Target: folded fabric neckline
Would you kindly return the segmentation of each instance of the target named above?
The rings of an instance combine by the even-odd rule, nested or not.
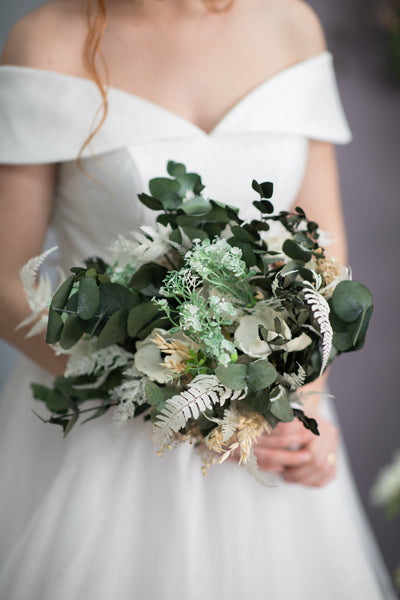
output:
[[[129,98],[138,103],[145,105],[158,112],[176,120],[194,132],[207,138],[211,138],[221,130],[231,119],[235,115],[252,99],[270,86],[292,74],[296,73],[300,70],[322,60],[331,59],[331,54],[328,50],[319,54],[291,65],[268,77],[248,91],[238,100],[233,105],[222,117],[212,129],[208,132],[190,120],[156,103],[141,96],[114,86],[108,86],[109,93],[113,95],[122,95]],[[87,78],[47,70],[28,67],[5,65],[1,65],[0,70],[11,70],[33,72],[41,73],[41,74],[67,80],[80,82],[80,84],[93,86],[94,82]]]

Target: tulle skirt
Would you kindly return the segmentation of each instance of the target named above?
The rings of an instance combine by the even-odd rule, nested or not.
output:
[[[273,600],[374,600],[395,599],[354,490],[343,447],[339,455],[339,473],[336,480],[322,489],[310,489],[271,479],[272,487],[264,487],[255,481],[240,467],[232,463],[213,466],[206,478],[202,475],[200,458],[195,447],[184,445],[158,456],[150,435],[150,425],[140,417],[116,434],[108,416],[74,428],[64,441],[60,428],[44,424],[32,413],[32,409],[45,414],[45,406],[32,399],[29,382],[46,382],[50,377],[26,359],[20,359],[9,381],[0,406],[0,597],[6,600],[151,600],[202,599],[237,600],[251,596]]]

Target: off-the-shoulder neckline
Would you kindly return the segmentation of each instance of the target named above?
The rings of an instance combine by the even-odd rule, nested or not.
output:
[[[134,102],[150,107],[155,110],[180,122],[197,133],[207,137],[211,137],[221,129],[221,128],[248,100],[275,83],[285,79],[287,75],[295,73],[299,70],[316,62],[333,58],[328,49],[318,54],[290,65],[272,75],[269,76],[243,94],[221,118],[211,130],[207,131],[188,119],[156,103],[141,96],[114,86],[108,86],[108,94],[115,96],[123,96],[130,99]],[[55,79],[73,82],[91,87],[95,85],[91,79],[83,77],[39,68],[13,65],[0,65],[0,72],[9,72],[37,74],[49,78],[54,77]]]

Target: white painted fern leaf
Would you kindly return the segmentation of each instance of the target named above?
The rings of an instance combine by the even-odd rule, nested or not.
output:
[[[47,250],[40,255],[32,258],[26,263],[20,271],[20,276],[28,303],[32,313],[20,323],[17,325],[16,329],[24,327],[39,319],[39,320],[31,329],[25,337],[30,337],[39,333],[46,329],[47,323],[47,317],[41,314],[44,310],[48,308],[51,300],[52,292],[52,288],[50,279],[47,273],[41,275],[37,283],[37,277],[40,268],[48,256],[56,250],[57,246]]]
[[[153,437],[154,441],[161,449],[166,447],[173,437],[180,429],[184,428],[189,419],[193,418],[197,419],[200,413],[212,408],[214,404],[224,405],[226,401],[230,401],[242,399],[245,395],[244,390],[235,391],[222,385],[216,376],[212,375],[198,375],[191,383],[187,390],[167,400],[166,405],[159,415],[157,420],[154,425],[154,433]]]
[[[321,376],[327,365],[332,347],[333,333],[329,318],[330,308],[325,298],[311,286],[310,282],[302,282],[307,286],[304,292],[304,298],[311,308],[314,317],[319,326],[320,332],[322,336],[322,361],[320,374]]]
[[[285,373],[281,376],[285,383],[289,385],[291,390],[297,389],[303,385],[306,377],[306,372],[302,366],[298,362],[298,369],[297,373]]]
[[[82,338],[70,351],[66,351],[70,356],[64,375],[68,377],[73,377],[93,374],[100,370],[107,372],[120,367],[123,367],[132,361],[133,355],[118,345],[114,344],[99,350],[94,350],[95,346],[95,342],[93,339],[89,340]]]

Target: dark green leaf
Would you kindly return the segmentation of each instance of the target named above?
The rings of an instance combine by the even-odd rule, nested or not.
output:
[[[46,398],[46,405],[48,409],[52,412],[61,413],[66,413],[70,406],[68,399],[66,396],[56,389],[52,389],[49,393]]]
[[[141,330],[146,327],[161,316],[161,314],[157,306],[151,301],[146,302],[132,308],[129,313],[127,325],[128,327],[128,335],[131,337],[136,338]]]
[[[78,316],[74,314],[69,314],[65,322],[64,326],[61,332],[60,339],[60,345],[64,350],[68,350],[74,346],[80,339],[85,332],[85,322]]]
[[[255,180],[253,180],[252,184],[252,188],[256,191],[258,192],[262,199],[263,198],[271,198],[273,194],[273,185],[271,182],[267,182],[259,183]]]
[[[180,207],[187,215],[202,216],[206,215],[210,212],[211,208],[210,202],[201,196],[197,196],[193,198],[184,202]]]
[[[79,417],[79,412],[76,412],[68,422],[65,427],[64,429],[64,433],[63,437],[65,438],[72,429]]]
[[[219,365],[216,369],[215,373],[220,382],[227,387],[234,390],[240,390],[245,389],[246,385],[246,377],[248,369],[247,365],[241,364],[230,364],[226,366]]]
[[[125,340],[127,336],[127,324],[128,310],[119,310],[110,317],[98,337],[96,347],[98,349],[104,348],[113,344],[122,344]]]
[[[119,310],[129,310],[140,302],[140,293],[117,283],[107,283],[101,285],[99,289],[100,293],[100,300],[98,308],[98,314],[107,316],[111,316],[115,312]]]
[[[38,384],[32,383],[30,386],[33,393],[34,398],[37,400],[44,401],[45,403],[48,393],[49,395],[50,389],[45,386]]]
[[[373,303],[371,294],[367,287],[360,283],[355,281],[341,281],[336,287],[330,300],[330,305],[338,317],[343,321],[350,323],[358,319],[363,312],[365,308],[369,308],[373,306]]]
[[[273,365],[267,360],[258,360],[253,362],[248,365],[248,369],[247,380],[249,386],[252,390],[257,391],[262,390],[270,386],[275,380],[277,376],[277,373]]]
[[[46,343],[51,344],[57,343],[60,339],[61,332],[64,326],[64,322],[60,314],[54,310],[50,307],[47,327],[46,336]]]
[[[95,315],[99,304],[99,289],[94,278],[90,277],[85,277],[80,280],[79,284],[77,308],[77,313],[81,319],[88,320]]]
[[[230,238],[229,242],[229,244],[231,240],[243,242],[247,242],[253,245],[255,241],[253,236],[243,227],[237,226],[232,226],[231,229],[232,233],[234,236],[234,238]]]
[[[253,203],[254,207],[264,214],[272,214],[274,210],[273,204],[270,201],[266,200],[262,200],[258,201],[253,201]]]
[[[155,383],[150,381],[145,384],[145,391],[146,399],[149,404],[154,407],[157,407],[165,400],[162,389]]]
[[[180,187],[179,192],[181,197],[185,197],[187,191],[192,192],[196,195],[200,195],[201,191],[205,188],[204,187],[201,182],[201,179],[199,175],[195,173],[186,173],[183,175],[177,177]]]
[[[291,422],[294,418],[294,414],[289,402],[289,400],[286,394],[282,392],[279,388],[275,388],[275,390],[272,390],[270,398],[271,402],[270,409],[271,413],[281,421],[286,422]]]
[[[71,275],[69,278],[64,281],[55,293],[53,297],[51,302],[50,309],[63,309],[66,303],[73,285],[75,277],[75,275]]]
[[[141,290],[142,294],[153,296],[157,294],[168,271],[166,267],[153,262],[149,262],[141,266],[132,277],[129,283],[129,287]]]
[[[184,227],[182,228],[184,232],[191,240],[198,239],[202,240],[207,239],[208,239],[208,236],[206,232],[198,228]]]
[[[173,161],[168,161],[167,166],[167,170],[168,174],[172,177],[182,177],[186,172],[186,168],[184,164],[175,162]]]
[[[140,194],[138,194],[138,197],[141,202],[147,207],[152,210],[156,210],[156,211],[164,209],[163,208],[163,206],[161,202],[152,196],[150,196],[144,193]]]
[[[318,424],[316,420],[312,418],[307,417],[302,410],[298,409],[293,409],[294,416],[300,420],[303,424],[305,428],[310,430],[313,434],[319,436],[320,434],[318,428]]]
[[[287,239],[284,243],[282,248],[286,255],[295,260],[299,260],[303,262],[308,262],[312,256],[311,252],[304,250],[301,246],[291,239]]]

